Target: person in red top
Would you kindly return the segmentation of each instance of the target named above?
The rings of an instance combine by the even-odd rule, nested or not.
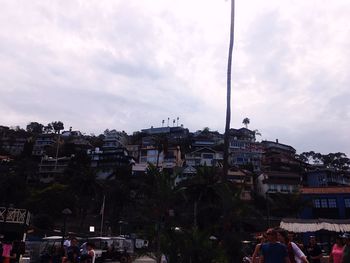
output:
[[[336,243],[333,246],[331,252],[329,256],[329,263],[341,263],[343,254],[343,250],[344,246],[342,240],[342,239],[339,235],[336,239]]]

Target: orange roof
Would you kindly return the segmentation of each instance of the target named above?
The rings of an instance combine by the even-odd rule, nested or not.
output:
[[[334,194],[345,193],[349,193],[350,195],[350,187],[307,187],[305,188],[301,188],[300,190],[302,194]]]

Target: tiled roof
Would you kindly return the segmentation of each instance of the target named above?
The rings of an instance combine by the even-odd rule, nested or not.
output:
[[[302,194],[343,194],[350,194],[350,187],[304,187],[306,188],[301,188],[300,190]]]

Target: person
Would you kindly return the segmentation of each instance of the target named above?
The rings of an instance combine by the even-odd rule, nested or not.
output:
[[[287,252],[287,249],[285,245],[278,242],[277,241],[277,232],[275,229],[271,228],[269,229],[268,229],[266,233],[268,242],[264,244],[262,244],[261,248],[262,254],[260,257],[260,263],[290,263]]]
[[[307,249],[309,262],[312,263],[321,263],[322,253],[322,252],[321,248],[317,245],[316,238],[315,236],[310,236],[309,245]]]
[[[19,251],[19,245],[20,243],[16,241],[15,240],[12,244],[12,247],[10,253],[10,263],[18,263],[19,261],[20,256]]]
[[[344,248],[342,237],[337,235],[335,243],[332,247],[331,252],[329,256],[329,263],[341,263],[342,258],[343,254],[343,246]]]
[[[349,233],[345,233],[341,236],[343,239],[345,244],[343,248],[343,253],[341,261],[341,263],[350,263],[350,235]]]
[[[74,236],[72,239],[71,237],[70,245],[67,249],[67,261],[71,263],[78,263],[79,261],[80,254],[80,250],[78,246],[78,241]]]
[[[305,255],[304,246],[302,242],[301,242],[295,234],[294,232],[288,231],[288,237],[289,241],[295,243],[303,252]]]
[[[3,263],[10,263],[11,255],[12,246],[11,242],[7,241],[4,241],[3,245],[2,260]]]
[[[89,242],[85,245],[87,246],[88,254],[88,263],[95,263],[96,255],[94,248],[94,244]]]
[[[279,229],[278,231],[277,229],[277,235],[279,242],[286,245],[287,247],[288,256],[291,263],[308,263],[308,261],[305,255],[302,251],[295,243],[290,241],[289,238],[288,232],[287,231],[283,229]]]
[[[3,248],[2,237],[4,236],[0,236],[0,263],[2,263],[3,259],[2,258],[3,252]]]
[[[262,243],[263,245],[266,241],[267,237],[266,238],[266,233],[265,233],[259,237],[258,238],[260,241],[255,247],[251,260],[252,263],[257,263],[259,262],[259,258],[261,254],[261,249]]]

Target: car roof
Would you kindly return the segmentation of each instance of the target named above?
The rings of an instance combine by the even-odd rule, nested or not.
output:
[[[90,237],[87,239],[92,240],[111,240],[111,237]]]

